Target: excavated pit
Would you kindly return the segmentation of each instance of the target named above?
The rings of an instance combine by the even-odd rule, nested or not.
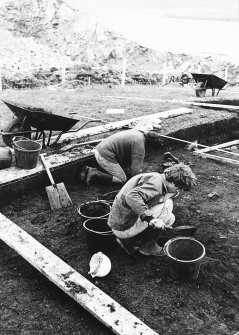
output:
[[[224,164],[194,156],[192,152],[185,149],[187,144],[164,139],[162,144],[148,145],[146,152],[144,172],[161,170],[162,153],[169,149],[181,161],[190,164],[198,179],[196,187],[189,192],[184,191],[175,199],[173,212],[176,218],[176,225],[194,225],[197,229],[194,237],[206,247],[206,256],[201,265],[199,276],[194,283],[180,284],[169,276],[167,260],[161,258],[144,256],[137,254],[132,257],[128,255],[117,245],[107,253],[113,265],[111,271],[105,278],[91,278],[89,274],[89,262],[92,255],[89,251],[86,233],[83,227],[83,219],[76,210],[80,204],[101,199],[103,195],[120,187],[98,184],[90,186],[80,184],[77,178],[80,168],[86,164],[95,165],[93,155],[78,160],[70,165],[54,170],[55,182],[63,181],[73,202],[73,206],[51,212],[44,186],[50,184],[44,173],[15,185],[15,194],[6,201],[6,193],[1,192],[2,199],[0,209],[2,213],[81,274],[160,334],[189,333],[204,335],[208,334],[217,335],[219,327],[225,335],[235,334],[238,327],[239,303],[238,298],[239,294],[238,279],[239,258],[238,249],[239,241],[238,192],[238,167],[228,164]],[[40,273],[6,245],[0,241],[1,258],[0,263],[1,270],[0,283],[2,289],[0,295],[3,330],[6,334],[16,332],[36,334],[48,332],[61,335],[78,333],[80,328],[87,335],[95,334],[104,335],[111,333],[91,315],[69,298]],[[172,118],[170,130],[163,134],[189,141],[196,141],[205,145],[225,142],[238,138],[238,118],[233,118],[181,129],[174,127]],[[217,197],[208,197],[214,192],[218,193]]]
[[[192,142],[196,141],[200,144],[209,146],[214,144],[218,144],[230,141],[239,138],[239,117],[232,117],[215,121],[214,122],[204,123],[184,128],[182,123],[182,128],[175,131],[167,132],[163,130],[161,134],[183,140],[182,142],[161,137],[160,142],[147,143],[147,150],[158,148],[162,153],[166,150],[183,146],[186,146],[186,141]],[[48,178],[44,173],[40,173],[20,179],[12,181],[12,182],[0,185],[0,200],[3,205],[7,203],[17,196],[22,196],[26,194],[41,190],[46,186],[50,184]],[[92,153],[69,163],[67,163],[53,169],[54,173],[54,178],[56,183],[63,181],[70,184],[74,184],[78,183],[78,175],[84,165],[97,166],[97,163]]]

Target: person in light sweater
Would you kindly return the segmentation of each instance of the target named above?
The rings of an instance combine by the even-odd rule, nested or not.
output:
[[[142,173],[145,155],[145,142],[147,137],[157,137],[156,132],[153,132],[154,128],[160,128],[159,124],[160,120],[156,122],[149,122],[135,126],[133,129],[130,129],[116,133],[106,138],[95,147],[95,157],[97,162],[103,171],[100,171],[99,169],[87,166],[84,167],[80,174],[79,179],[89,185],[96,181],[100,180],[109,183],[124,184],[128,178],[136,175]]]
[[[178,163],[164,170],[162,174],[154,172],[139,174],[129,179],[116,196],[109,215],[107,223],[117,238],[117,242],[130,254],[137,250],[144,255],[151,255],[158,256],[162,255],[162,249],[157,243],[161,234],[161,230],[165,227],[171,227],[175,221],[175,217],[173,213],[173,198],[178,194],[180,190],[190,190],[195,184],[196,178],[190,167],[182,163]],[[140,244],[134,246],[135,240],[135,236],[141,234]]]

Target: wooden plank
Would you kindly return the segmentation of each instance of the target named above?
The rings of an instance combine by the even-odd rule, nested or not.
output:
[[[140,320],[106,294],[84,277],[42,245],[36,240],[22,229],[2,214],[0,212],[0,239],[12,248],[51,281],[100,321],[106,326],[110,328],[115,334],[126,335],[156,335],[158,334]]]
[[[94,127],[81,130],[77,132],[65,134],[60,138],[60,142],[66,139],[74,139],[76,140],[87,136],[96,135],[102,133],[106,133],[112,130],[122,129],[122,127],[134,121],[147,118],[156,118],[154,119],[163,118],[168,118],[190,113],[192,112],[192,109],[186,108],[175,108],[177,109],[170,110],[163,112],[126,120],[118,122],[110,123],[103,126]],[[20,180],[26,177],[30,177],[39,173],[43,173],[44,169],[41,163],[39,161],[36,168],[30,170],[20,169],[15,166],[11,166],[10,168],[0,170],[0,185],[11,182],[16,180]],[[80,160],[78,155],[74,158],[65,154],[56,154],[54,155],[50,155],[46,157],[47,161],[53,161],[52,166],[53,169],[72,162]]]
[[[100,126],[90,128],[82,129],[77,132],[63,134],[59,141],[59,143],[65,140],[69,139],[73,140],[92,135],[95,135],[107,132],[114,130],[121,129],[125,126],[135,121],[141,120],[144,119],[159,119],[163,118],[165,119],[178,116],[181,115],[192,113],[194,111],[190,108],[182,107],[162,112],[146,115],[138,117],[120,121],[113,122]]]
[[[239,140],[235,140],[233,141],[227,142],[213,146],[209,147],[207,147],[196,151],[205,152],[203,153],[213,151],[219,149],[228,147],[239,144]],[[222,151],[223,152],[231,154],[230,153],[232,152]],[[239,156],[239,154],[233,153],[231,153],[237,156]]]
[[[195,151],[194,150],[193,155],[201,156],[203,158],[208,158],[224,163],[229,163],[237,165],[239,165],[239,161],[228,158],[223,157],[210,154],[205,153],[200,151]]]
[[[190,102],[190,105],[197,106],[212,108],[219,109],[232,110],[234,112],[238,113],[239,111],[239,106],[228,105],[218,104],[202,103],[203,102],[199,103],[195,102]]]
[[[198,149],[197,151],[198,153],[212,151],[217,151],[232,155],[237,156],[239,157],[239,154],[230,151],[226,151],[219,148],[221,147],[225,147],[230,146],[230,144],[228,143],[231,143],[231,145],[235,145],[235,144],[239,143],[239,140],[231,141],[231,142],[227,142],[229,145],[221,144],[214,146],[208,147],[210,146],[203,145],[199,143],[195,143],[193,142],[180,139],[165,135],[160,134],[158,135],[164,138],[175,140],[180,142],[187,143],[192,145],[199,146],[203,147],[203,149]]]

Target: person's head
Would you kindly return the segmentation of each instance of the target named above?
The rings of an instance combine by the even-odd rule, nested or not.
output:
[[[168,190],[168,192],[173,193],[175,193],[177,189],[186,190],[190,190],[192,186],[196,185],[196,177],[189,166],[184,164],[185,163],[180,163],[172,166],[164,170],[164,172],[166,179]]]

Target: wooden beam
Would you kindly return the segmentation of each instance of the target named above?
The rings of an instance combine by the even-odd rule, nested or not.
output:
[[[125,126],[133,122],[144,119],[165,119],[174,117],[186,114],[192,113],[194,111],[190,108],[182,107],[162,112],[146,115],[121,121],[113,122],[103,125],[95,127],[83,129],[79,130],[78,132],[66,133],[62,135],[59,141],[60,142],[71,139],[72,140],[74,140],[88,136],[90,136],[105,133],[114,130],[121,129]]]
[[[220,104],[214,104],[206,103],[206,102],[204,103],[200,102],[202,103],[196,102],[190,102],[190,105],[202,107],[206,107],[210,108],[221,109],[230,110],[237,113],[239,112],[239,106],[228,105]]]
[[[200,151],[195,151],[194,150],[193,155],[201,156],[203,158],[208,158],[218,161],[222,163],[229,163],[237,165],[239,165],[239,161],[232,159],[223,157],[210,154],[202,152],[199,150]]]
[[[199,151],[202,152],[208,152],[216,150],[223,148],[229,147],[235,145],[239,144],[239,140],[236,140],[228,142],[213,146],[204,148],[204,149],[197,150],[199,153]],[[236,154],[234,155],[239,156],[239,154],[233,153],[231,154]],[[224,150],[221,151],[226,153],[228,153]],[[232,152],[228,152],[229,154]]]
[[[193,111],[188,108],[178,108],[176,109],[170,110],[163,112],[158,113],[140,117],[107,124],[103,126],[94,127],[80,130],[79,132],[70,133],[62,135],[62,137],[59,142],[67,139],[75,140],[97,134],[110,132],[112,130],[122,129],[122,127],[131,123],[131,122],[147,118],[147,119],[154,118],[156,119],[161,118],[165,118],[176,117],[174,116],[190,113]],[[20,169],[15,166],[11,166],[10,168],[0,170],[0,186],[4,184],[25,178],[31,177],[40,173],[45,173],[42,164],[39,162],[36,168],[30,170]],[[62,155],[58,153],[47,156],[46,159],[51,165],[53,172],[54,169],[77,161],[81,159],[77,154],[74,158],[70,155],[62,154]],[[88,155],[82,155],[82,159]]]
[[[224,148],[239,144],[239,140],[236,140],[232,141],[224,143],[210,147],[203,148],[203,149],[196,150],[192,153],[195,155],[200,156],[203,158],[208,158],[224,163],[228,163],[232,164],[239,165],[239,161],[237,160],[219,156],[214,155],[207,153],[213,151],[218,151],[223,152],[227,154],[232,154],[236,156],[239,156],[239,154],[228,151],[230,152],[228,152],[225,150],[221,150],[221,148]]]
[[[46,277],[72,298],[106,326],[110,328],[115,334],[126,335],[156,335],[158,334],[140,320],[106,294],[50,251],[22,229],[2,214],[0,212],[0,239],[13,249]]]
[[[219,148],[223,147],[226,147],[232,145],[238,144],[239,140],[237,140],[214,146],[210,147],[199,143],[195,143],[193,142],[180,139],[165,135],[159,134],[161,137],[174,140],[181,142],[203,147],[205,149],[198,149],[197,151],[198,153],[212,151],[217,151],[232,155],[237,156],[239,157],[239,154],[234,152],[226,151]]]

